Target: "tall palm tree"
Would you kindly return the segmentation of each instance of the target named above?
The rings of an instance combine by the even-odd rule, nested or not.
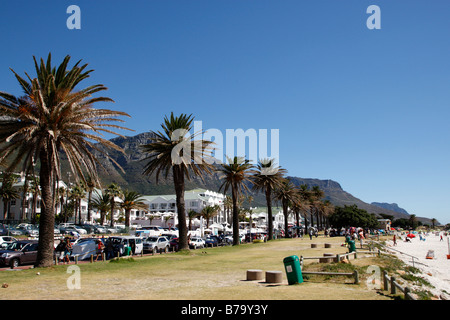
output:
[[[122,202],[120,206],[125,212],[125,227],[129,228],[130,226],[130,214],[132,209],[148,211],[148,205],[143,202],[142,195],[137,192],[125,190],[122,194]]]
[[[296,188],[292,182],[287,179],[284,179],[281,185],[275,191],[275,199],[281,201],[283,212],[284,217],[285,237],[288,238],[288,225],[289,207],[294,203],[298,201],[298,193]]]
[[[78,214],[78,223],[82,224],[81,223],[81,201],[85,196],[85,188],[84,190],[82,183],[78,183],[74,185],[73,186],[70,191],[70,196],[69,196],[74,202],[75,222]]]
[[[164,121],[161,125],[162,131],[153,132],[154,138],[152,142],[141,146],[141,150],[149,155],[143,161],[148,161],[144,168],[144,175],[151,175],[155,174],[157,183],[161,172],[167,180],[169,173],[172,173],[176,197],[176,202],[178,219],[179,239],[179,250],[189,249],[187,238],[186,214],[184,197],[185,189],[185,177],[189,180],[192,174],[198,176],[203,180],[203,175],[212,173],[213,166],[212,153],[212,142],[200,139],[198,138],[205,132],[188,133],[192,130],[194,117],[191,115],[182,114],[176,117],[172,112],[170,117],[165,116]]]
[[[92,207],[100,211],[100,225],[104,224],[105,217],[108,211],[109,213],[110,209],[111,201],[111,196],[105,192],[101,193],[100,193],[96,190],[93,192],[95,193],[93,198],[92,199]]]
[[[324,193],[320,188],[319,186],[313,186],[312,190],[311,191],[310,195],[311,210],[312,208],[311,214],[311,218],[314,210],[316,217],[317,228],[321,227],[320,224],[319,218],[320,212],[320,208],[322,203],[322,199],[324,195]]]
[[[282,184],[283,176],[287,171],[279,166],[277,166],[274,159],[261,159],[258,163],[255,171],[251,178],[252,178],[253,185],[252,190],[266,193],[265,194],[268,218],[268,240],[273,240],[273,225],[272,202],[272,194],[273,190],[277,188]]]
[[[112,183],[106,188],[105,193],[109,195],[110,197],[110,209],[111,215],[110,226],[114,228],[114,213],[116,202],[115,198],[118,197],[122,197],[123,192],[118,184],[114,183]]]
[[[84,188],[88,194],[88,199],[87,216],[86,220],[89,221],[91,221],[91,208],[92,206],[91,202],[92,198],[92,194],[96,187],[102,188],[101,187],[97,180],[91,177],[93,176],[89,175],[84,184]]]
[[[226,220],[228,224],[229,223],[231,219],[230,218],[230,210],[232,210],[233,205],[233,201],[231,197],[227,195],[226,195],[223,203],[226,216]]]
[[[305,222],[305,231],[309,230],[308,229],[308,213],[311,209],[310,201],[311,195],[311,193],[306,184],[301,184],[298,190],[300,201],[302,202],[302,206],[298,209],[303,213]],[[312,226],[312,220],[309,225]]]
[[[115,134],[114,129],[127,129],[112,123],[117,121],[124,122],[117,117],[130,115],[123,112],[93,108],[94,103],[114,101],[105,97],[91,97],[96,93],[106,90],[105,86],[100,84],[81,89],[77,86],[89,76],[93,70],[86,70],[87,64],[80,65],[81,59],[71,69],[67,68],[71,57],[67,55],[57,68],[52,66],[50,53],[46,62],[40,58],[40,63],[34,58],[36,77],[32,78],[26,73],[26,80],[11,69],[24,93],[24,97],[17,97],[5,92],[0,92],[0,161],[9,163],[7,170],[12,172],[19,164],[23,167],[22,171],[33,174],[35,166],[39,161],[39,174],[43,205],[40,218],[39,245],[36,267],[52,266],[54,250],[55,194],[56,183],[61,175],[61,152],[65,153],[70,169],[78,178],[85,179],[85,171],[97,177],[97,161],[93,153],[94,149],[112,161],[106,152],[96,146],[94,142],[122,152],[123,150],[110,141],[101,136],[103,132]]]
[[[239,217],[238,200],[243,191],[250,191],[245,183],[252,183],[250,176],[253,166],[249,162],[249,160],[236,156],[232,159],[227,157],[228,163],[221,164],[218,171],[222,173],[224,181],[219,190],[223,188],[225,193],[231,188],[233,207],[232,211],[233,227],[233,245],[239,245]]]

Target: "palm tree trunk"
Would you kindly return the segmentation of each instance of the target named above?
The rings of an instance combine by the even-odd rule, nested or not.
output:
[[[179,239],[179,249],[181,250],[185,249],[189,249],[187,238],[187,233],[188,235],[186,220],[185,205],[184,196],[185,188],[184,177],[184,173],[179,165],[175,165],[172,167],[174,184],[176,196],[176,202],[178,219]]]
[[[114,216],[115,202],[114,195],[112,195],[111,206],[111,216],[110,227],[113,228],[114,226]]]
[[[268,241],[273,239],[273,219],[272,215],[271,198],[271,191],[270,187],[267,187],[265,192],[266,194],[266,201],[268,217],[267,216],[268,222]]]
[[[232,187],[232,193],[233,211],[232,209],[233,218],[232,216],[233,222],[233,245],[239,245],[240,241],[239,230],[239,218],[238,214],[237,197],[238,199],[237,192],[237,187],[233,182]]]
[[[284,218],[285,228],[285,238],[287,238],[289,237],[288,232],[288,205],[287,201],[283,200],[282,202]]]
[[[88,194],[88,202],[87,211],[88,209],[87,214],[87,220],[89,223],[91,219],[91,215],[90,213],[91,209],[92,191],[90,190]]]
[[[130,226],[130,213],[131,209],[126,209],[125,212],[125,227],[129,228]]]
[[[54,241],[54,229],[55,215],[54,217],[53,186],[54,183],[53,174],[51,163],[52,156],[48,149],[41,151],[40,156],[41,167],[40,170],[40,181],[42,202],[39,229],[39,237],[37,258],[35,266],[38,267],[49,267],[53,265]]]

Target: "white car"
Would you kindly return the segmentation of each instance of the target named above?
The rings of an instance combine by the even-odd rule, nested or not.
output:
[[[9,236],[0,236],[0,248],[7,248],[5,247],[12,243],[18,241],[16,238]]]
[[[205,247],[205,242],[202,238],[196,237],[192,237],[194,238],[191,238],[189,243],[189,247],[194,249],[203,248]]]

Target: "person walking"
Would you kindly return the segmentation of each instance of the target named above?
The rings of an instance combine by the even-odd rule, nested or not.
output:
[[[101,256],[103,261],[103,256],[102,256],[104,248],[105,247],[103,243],[99,238],[97,241],[96,257],[95,261],[97,261],[99,256]]]
[[[70,238],[66,237],[68,238],[65,238],[64,245],[63,244],[64,255],[63,259],[64,265],[67,261],[67,264],[70,264],[70,255],[72,247],[72,245],[70,241]]]

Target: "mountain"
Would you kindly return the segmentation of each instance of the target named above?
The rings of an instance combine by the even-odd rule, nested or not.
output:
[[[154,176],[149,177],[142,174],[144,167],[146,163],[145,158],[147,156],[140,151],[139,146],[150,143],[153,137],[151,133],[148,132],[129,137],[119,137],[110,140],[125,150],[125,155],[119,152],[108,150],[108,155],[123,167],[123,171],[118,168],[114,163],[98,152],[94,151],[102,166],[99,170],[99,175],[104,187],[113,182],[117,183],[124,189],[133,190],[145,195],[168,194],[174,193],[172,176],[171,171],[166,178],[162,174],[157,184]],[[405,211],[399,210],[398,205],[376,205],[375,203],[369,204],[355,197],[342,189],[341,185],[337,181],[329,180],[311,179],[296,177],[288,177],[294,185],[298,186],[305,184],[311,188],[318,185],[324,192],[326,198],[333,204],[337,206],[351,205],[356,204],[358,207],[375,214],[381,213],[391,215],[397,218],[409,218],[409,214]],[[205,176],[203,182],[199,177],[193,176],[190,181],[186,180],[186,190],[197,188],[204,188],[215,191],[218,191],[222,182],[218,173]],[[263,194],[253,194],[254,200],[251,205],[254,206],[265,206],[265,198]],[[428,220],[425,218],[419,218],[419,220]],[[101,146],[98,146],[99,149],[105,149]]]
[[[372,202],[371,204],[376,206],[400,213],[402,213],[408,215],[410,214],[404,209],[399,207],[398,204],[394,203],[390,204],[391,203],[388,203]]]

